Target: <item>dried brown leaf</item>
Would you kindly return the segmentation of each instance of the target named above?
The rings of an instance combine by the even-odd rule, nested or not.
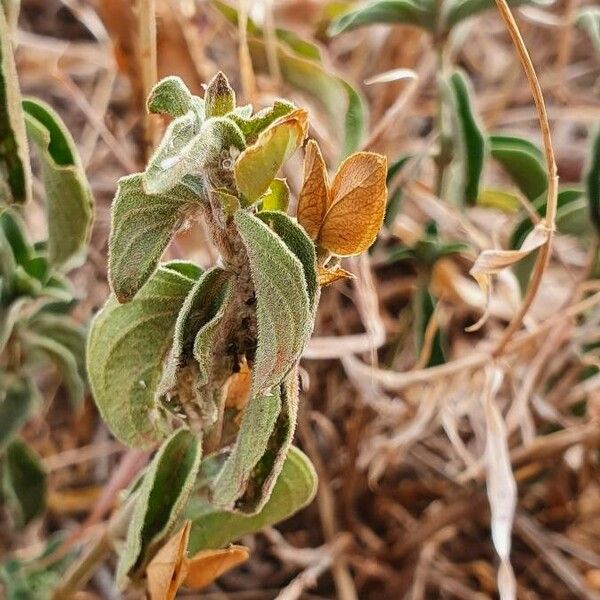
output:
[[[338,266],[331,268],[326,268],[319,266],[318,269],[318,281],[320,286],[324,286],[329,285],[339,280],[344,279],[354,279],[356,278],[354,274]]]
[[[313,240],[317,237],[328,207],[329,185],[325,163],[318,145],[314,140],[309,140],[306,146],[304,165],[303,185],[299,195],[297,215],[298,221]]]
[[[233,545],[225,549],[209,550],[203,550],[199,552],[187,561],[188,571],[184,584],[193,589],[200,589],[209,585],[216,579],[227,571],[246,561],[249,557],[249,551],[245,546]]]

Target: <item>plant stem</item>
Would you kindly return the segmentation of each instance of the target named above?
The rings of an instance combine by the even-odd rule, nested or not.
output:
[[[140,49],[140,62],[144,102],[149,95],[151,90],[158,78],[157,71],[156,13],[155,0],[139,0],[138,29]],[[157,124],[156,116],[147,112],[144,116],[144,151],[146,159],[150,156],[155,141],[157,132]]]
[[[499,11],[513,42],[528,81],[537,111],[543,142],[548,174],[548,186],[545,221],[548,234],[545,244],[540,248],[533,274],[522,304],[518,312],[506,328],[492,355],[496,356],[501,355],[514,334],[520,327],[538,292],[542,278],[550,259],[557,207],[558,185],[557,169],[552,142],[549,122],[542,91],[531,59],[516,22],[506,0],[495,0]]]

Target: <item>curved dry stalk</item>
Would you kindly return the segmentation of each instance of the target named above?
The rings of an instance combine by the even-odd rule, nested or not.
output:
[[[532,276],[522,306],[507,327],[493,353],[494,357],[502,354],[515,332],[519,329],[537,294],[545,271],[550,259],[557,207],[558,185],[557,169],[552,142],[549,121],[542,90],[531,59],[517,24],[506,0],[496,0],[497,7],[510,35],[527,78],[535,105],[540,125],[548,174],[548,186],[545,221],[544,222],[548,232],[548,237],[544,245],[540,248]]]

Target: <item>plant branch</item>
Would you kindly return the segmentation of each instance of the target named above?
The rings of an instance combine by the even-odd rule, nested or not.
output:
[[[139,0],[138,13],[138,30],[140,49],[140,63],[144,101],[149,95],[151,90],[158,78],[157,71],[156,13],[155,0]],[[145,157],[148,158],[153,148],[157,132],[157,124],[156,116],[147,112],[144,116],[144,149]]]
[[[492,355],[496,356],[501,355],[514,334],[520,327],[537,294],[545,271],[550,260],[557,207],[558,185],[557,169],[552,142],[549,122],[542,90],[531,59],[516,22],[506,0],[496,0],[497,7],[510,35],[527,78],[536,108],[541,131],[548,174],[548,185],[545,222],[548,235],[546,242],[540,249],[531,279],[522,304],[518,312],[506,328]]]

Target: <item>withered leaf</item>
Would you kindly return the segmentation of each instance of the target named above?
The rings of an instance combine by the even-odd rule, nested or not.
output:
[[[200,589],[209,585],[216,579],[229,570],[246,561],[249,557],[249,551],[245,546],[233,545],[227,548],[211,550],[202,550],[192,557],[187,561],[188,571],[184,583],[185,586],[193,589]]]
[[[313,240],[317,237],[325,216],[329,202],[329,183],[325,163],[318,145],[314,140],[309,140],[306,147],[304,165],[303,185],[299,195],[297,215],[298,221]]]
[[[355,275],[339,266],[336,266],[332,268],[327,268],[319,266],[318,269],[318,280],[321,287],[331,284],[342,279],[355,279]]]
[[[336,174],[332,184],[330,195],[330,204],[317,238],[317,243],[332,253],[341,256],[356,255],[368,249],[374,241],[383,222],[387,194],[386,181],[387,162],[385,157],[376,153],[360,152],[352,155],[342,163]]]

